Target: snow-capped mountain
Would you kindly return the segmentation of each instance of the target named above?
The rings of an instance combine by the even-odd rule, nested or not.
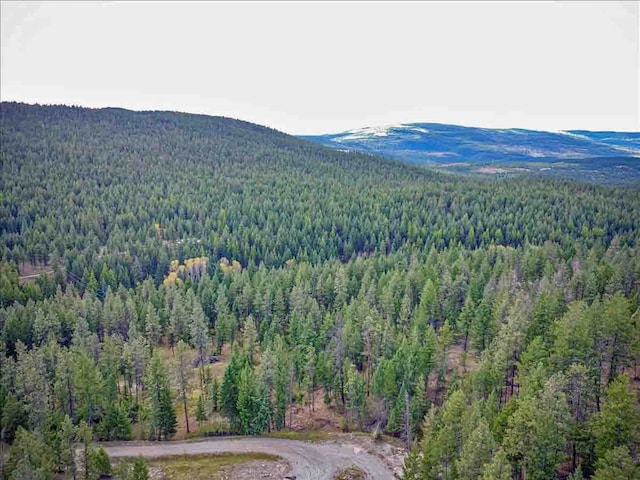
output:
[[[601,158],[637,158],[640,163],[640,133],[572,131],[549,132],[520,129],[490,129],[430,123],[403,124],[361,128],[340,133],[303,137],[331,147],[343,150],[361,151],[416,163],[456,163],[460,162],[483,163],[526,161],[530,162],[561,161]]]

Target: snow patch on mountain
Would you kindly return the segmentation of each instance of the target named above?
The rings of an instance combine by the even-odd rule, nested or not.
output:
[[[336,139],[338,141],[360,140],[372,137],[383,137],[388,135],[390,130],[396,127],[396,125],[383,125],[385,126],[366,127],[350,130]]]

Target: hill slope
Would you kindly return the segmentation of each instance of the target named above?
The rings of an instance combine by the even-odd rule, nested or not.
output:
[[[640,178],[640,133],[570,131],[564,132],[549,132],[518,129],[488,129],[429,123],[414,123],[392,126],[363,128],[342,133],[303,137],[340,150],[360,151],[416,163],[433,165],[458,171],[482,173],[511,173],[528,171],[534,173],[553,174],[603,182],[613,182]],[[490,163],[494,170],[478,168]],[[519,168],[518,170],[508,170],[509,166]]]
[[[518,181],[486,183],[432,173],[418,167],[361,154],[337,152],[263,127],[231,119],[164,112],[134,112],[118,109],[92,109],[3,103],[0,108],[0,155],[3,165],[0,231],[3,242],[2,258],[43,262],[52,254],[67,258],[68,268],[82,275],[82,256],[108,255],[129,272],[128,285],[149,274],[162,278],[168,262],[168,254],[223,256],[245,263],[279,265],[292,258],[316,262],[374,251],[393,252],[407,245],[442,248],[459,242],[470,248],[493,243],[517,246],[527,242],[542,243],[550,238],[570,246],[575,236],[595,231],[586,241],[593,242],[634,231],[639,216],[637,194],[576,186],[565,183]],[[135,267],[116,256],[120,251],[135,256]],[[574,195],[577,189],[588,194]]]

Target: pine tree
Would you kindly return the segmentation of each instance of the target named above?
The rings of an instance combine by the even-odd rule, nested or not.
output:
[[[564,393],[564,379],[560,376],[555,376],[548,381],[539,395],[520,399],[518,408],[510,419],[503,443],[507,452],[520,468],[522,475],[531,480],[544,480],[555,474],[557,468],[566,458],[566,447],[570,416]]]
[[[495,443],[492,435],[486,423],[481,421],[465,442],[459,457],[456,463],[456,469],[459,473],[458,480],[477,480],[483,472],[484,465],[491,461],[495,447]]]
[[[162,332],[160,321],[159,317],[153,305],[150,302],[147,307],[145,318],[145,336],[147,340],[149,346],[151,350],[160,343]]]
[[[88,475],[84,480],[97,480],[106,476],[110,476],[111,472],[111,465],[109,457],[103,447],[99,447],[99,448],[91,450],[88,457],[89,461]]]
[[[50,480],[57,469],[57,463],[54,455],[50,448],[46,443],[42,435],[19,427],[17,431],[14,442],[9,451],[9,456],[6,463],[4,474],[12,480],[22,480],[26,479],[43,480]]]
[[[134,460],[130,480],[148,480],[149,476],[149,472],[147,462],[142,456],[139,456]]]
[[[427,382],[424,377],[420,376],[416,381],[415,386],[415,391],[411,399],[411,425],[412,435],[414,438],[419,436],[422,423],[424,418],[429,408],[429,404],[426,387]]]
[[[219,398],[220,386],[218,378],[214,377],[211,381],[206,384],[207,401],[209,409],[211,413],[219,411]]]
[[[177,432],[177,422],[176,415],[171,397],[170,387],[166,386],[160,390],[159,409],[158,415],[160,436],[157,439],[161,439],[163,435],[166,440],[171,437]]]
[[[200,371],[200,377],[201,389],[204,383],[205,352],[210,348],[210,341],[208,328],[204,312],[198,300],[194,298],[194,305],[193,312],[190,319],[189,329],[190,333],[191,343],[198,351]]]
[[[248,316],[244,322],[243,343],[243,347],[247,354],[250,363],[253,364],[256,347],[257,335],[256,327],[254,320],[252,316]]]
[[[347,407],[353,417],[357,421],[359,430],[363,430],[366,411],[366,394],[364,381],[353,365],[351,365],[347,372],[347,383],[346,387],[347,395]]]
[[[310,411],[315,411],[315,398],[316,376],[316,371],[317,357],[315,348],[312,346],[307,346],[307,353],[305,359],[306,363],[305,376],[305,381],[307,392],[307,400]]]
[[[229,362],[225,370],[222,382],[220,387],[219,402],[220,407],[225,416],[229,419],[232,431],[236,431],[240,430],[240,423],[238,407],[238,394],[240,374],[244,367],[247,363],[246,356],[241,353],[237,349],[233,349]]]
[[[581,465],[578,465],[572,474],[570,474],[567,480],[584,480],[584,477]]]
[[[481,479],[484,480],[512,480],[512,467],[504,450],[500,447],[497,451],[490,462],[484,465],[483,471]]]
[[[623,445],[609,450],[598,460],[593,480],[636,480],[640,479],[640,466],[632,458],[627,446]]]
[[[600,412],[596,414],[592,421],[592,426],[596,439],[596,453],[598,458],[602,458],[606,452],[616,447],[625,445],[631,447],[640,443],[640,412],[637,407],[637,397],[629,391],[629,379],[627,375],[621,375],[608,386],[606,396]]]
[[[274,342],[276,362],[276,371],[274,377],[274,383],[272,403],[273,419],[273,424],[276,429],[280,429],[285,426],[286,414],[287,408],[290,400],[289,383],[289,376],[291,361],[289,353],[286,349],[287,348],[282,339],[279,335]]]
[[[177,423],[175,412],[172,404],[171,393],[165,373],[163,364],[158,352],[156,351],[152,356],[147,366],[147,371],[145,383],[148,397],[150,417],[149,422],[151,439],[161,440],[163,436],[167,438],[176,433]]]
[[[492,314],[493,300],[490,296],[485,296],[475,310],[475,314],[471,321],[470,332],[471,344],[481,352],[485,350],[489,345],[494,336],[495,332],[494,318]]]
[[[81,461],[83,476],[85,480],[93,480],[92,476],[93,476],[92,454],[93,450],[93,431],[89,425],[83,422],[78,426],[77,433],[77,440],[82,443],[82,461]]]
[[[134,459],[123,459],[119,461],[114,469],[114,480],[149,480],[149,471],[147,461],[141,456],[139,456]]]
[[[59,462],[60,470],[64,471],[69,476],[74,480],[77,478],[76,451],[76,435],[77,431],[69,416],[65,415],[57,434],[60,447]]]
[[[80,350],[76,350],[73,363],[73,376],[74,392],[76,399],[78,418],[91,424],[100,414],[105,399],[103,395],[103,379],[100,370],[88,353]]]
[[[184,341],[180,340],[175,349],[175,374],[177,378],[177,382],[183,406],[187,433],[191,432],[190,431],[187,398],[187,392],[189,385],[190,367],[187,356],[188,347]]]
[[[207,416],[205,406],[204,398],[201,394],[198,398],[196,410],[196,420],[198,423],[199,428],[207,419]]]
[[[465,355],[468,350],[469,338],[476,313],[476,306],[471,296],[468,296],[465,302],[465,304],[460,313],[457,324],[463,341],[463,348]]]
[[[437,304],[437,289],[432,280],[427,278],[420,297],[420,302],[417,311],[418,320],[419,324],[422,328],[426,328],[426,324],[435,325]]]
[[[105,440],[131,440],[131,424],[126,411],[121,405],[112,405],[107,409],[107,413],[100,425],[101,436]]]
[[[238,413],[240,430],[243,435],[255,435],[265,432],[268,428],[270,420],[270,413],[269,402],[266,394],[266,390],[256,377],[251,369],[247,364],[240,373],[238,387],[237,407]]]
[[[189,316],[186,307],[183,295],[177,289],[170,316],[169,339],[172,347],[176,345],[181,340],[185,342],[189,342],[189,331],[188,327],[189,321]]]

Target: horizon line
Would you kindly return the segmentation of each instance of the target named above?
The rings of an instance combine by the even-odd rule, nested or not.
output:
[[[338,131],[328,131],[323,133],[307,134],[289,133],[276,127],[237,117],[200,111],[188,111],[184,110],[155,108],[149,109],[142,109],[112,105],[100,106],[93,106],[71,103],[40,102],[36,101],[32,102],[23,100],[5,99],[0,98],[0,103],[14,103],[32,106],[80,108],[93,110],[114,109],[119,109],[137,113],[172,113],[213,117],[224,118],[245,122],[278,131],[282,133],[296,137],[313,137],[339,135],[345,133],[371,128],[389,128],[405,126],[430,124],[454,126],[458,127],[491,130],[516,130],[553,133],[576,132],[609,133],[632,134],[640,134],[640,130],[623,130],[579,128],[559,129],[545,129],[513,126],[507,127],[495,127],[475,125],[460,123],[447,123],[439,121],[412,121],[378,124],[371,124]]]

